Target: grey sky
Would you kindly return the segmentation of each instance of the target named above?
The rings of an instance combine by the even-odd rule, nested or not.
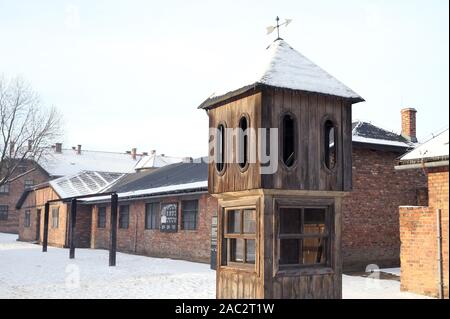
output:
[[[198,156],[207,154],[208,123],[206,113],[195,108],[213,92],[249,74],[255,65],[255,58],[275,37],[265,35],[265,27],[273,23],[276,15],[294,20],[287,29],[281,29],[282,36],[289,44],[364,97],[368,102],[358,104],[353,108],[354,119],[364,119],[397,132],[400,128],[400,108],[415,107],[418,111],[418,137],[423,139],[448,126],[449,84],[449,5],[447,0],[421,1],[406,0],[384,1],[369,0],[287,1],[90,1],[14,1],[0,0],[0,72],[7,76],[21,75],[31,82],[46,104],[57,106],[63,114],[66,127],[64,145],[82,144],[83,148],[122,151],[137,147],[140,152],[155,149],[160,153],[179,156]]]

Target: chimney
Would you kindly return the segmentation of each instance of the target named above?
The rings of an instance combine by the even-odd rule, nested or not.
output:
[[[131,155],[133,160],[136,160],[137,150],[137,148],[132,148],[131,151]]]
[[[28,140],[28,151],[31,152],[33,148],[33,141],[32,140]]]
[[[55,153],[62,153],[62,143],[55,143]]]
[[[183,163],[193,163],[193,158],[191,157],[184,157],[183,159]]]
[[[83,145],[78,144],[77,146],[76,153],[77,155],[81,155],[81,146]]]
[[[15,152],[15,142],[10,142],[10,151],[9,149],[10,153],[10,157],[13,157]]]
[[[406,108],[401,110],[401,116],[402,128],[401,135],[409,141],[414,143],[417,142],[416,133],[416,109],[412,108]]]

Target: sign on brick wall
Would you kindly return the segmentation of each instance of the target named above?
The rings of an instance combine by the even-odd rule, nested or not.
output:
[[[178,224],[178,204],[174,203],[169,203],[171,204],[162,204],[161,206],[161,210],[160,231],[163,232],[177,232]]]

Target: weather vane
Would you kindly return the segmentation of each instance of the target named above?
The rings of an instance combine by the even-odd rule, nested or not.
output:
[[[281,26],[285,25],[287,28],[287,25],[293,20],[291,19],[286,19],[284,23],[279,24],[279,20],[280,20],[278,16],[276,18],[276,26],[270,26],[266,28],[267,30],[267,35],[272,33],[276,28],[277,30],[277,39],[274,41],[279,40],[281,40],[279,32],[280,25]]]

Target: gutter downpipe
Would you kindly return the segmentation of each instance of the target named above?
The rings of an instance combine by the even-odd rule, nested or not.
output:
[[[438,277],[439,275],[438,282],[438,287],[439,299],[443,299],[444,297],[444,291],[443,293],[444,287],[443,279],[442,258],[442,238],[441,217],[441,209],[437,209],[436,211],[437,231],[437,239],[438,257],[437,262],[438,260]]]

